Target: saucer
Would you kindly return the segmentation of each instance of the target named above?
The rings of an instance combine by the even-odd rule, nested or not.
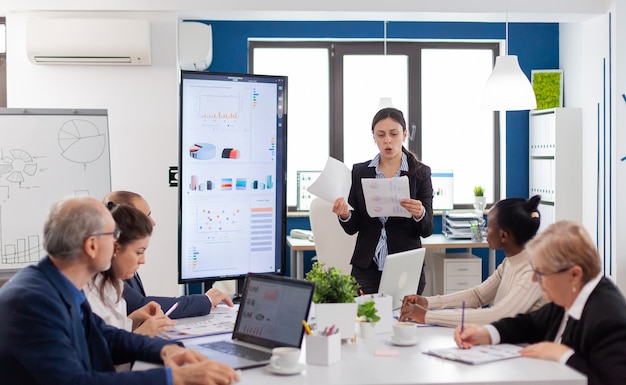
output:
[[[399,341],[397,340],[392,336],[391,336],[386,339],[386,341],[394,345],[401,346],[411,346],[417,344],[418,340],[418,338],[416,337],[410,340],[403,341]]]
[[[287,369],[276,367],[270,364],[267,365],[266,368],[268,371],[274,374],[283,375],[292,375],[299,374],[304,368],[305,370],[306,365],[302,363],[298,363],[295,367]]]

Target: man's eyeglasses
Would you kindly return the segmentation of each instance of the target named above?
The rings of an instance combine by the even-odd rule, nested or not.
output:
[[[557,270],[557,271],[549,273],[544,273],[537,270],[532,263],[533,262],[529,262],[533,271],[535,279],[539,282],[541,282],[544,277],[563,273],[567,271],[573,267],[574,266],[571,266]]]
[[[96,236],[111,235],[115,240],[119,239],[119,238],[121,234],[121,230],[116,228],[113,232],[106,232],[96,233],[92,233],[91,236]]]

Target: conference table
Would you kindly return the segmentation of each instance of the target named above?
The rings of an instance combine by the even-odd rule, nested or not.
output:
[[[454,347],[453,328],[426,326],[419,326],[416,331],[418,343],[412,346],[396,346],[387,341],[391,333],[376,334],[373,339],[362,339],[357,332],[356,342],[343,342],[341,348],[341,360],[333,365],[325,366],[306,364],[306,341],[303,341],[300,363],[305,364],[303,371],[294,375],[277,375],[272,373],[265,367],[243,370],[239,384],[272,385],[288,384],[293,385],[360,385],[405,384],[426,385],[459,384],[463,385],[496,384],[522,385],[526,384],[543,385],[565,384],[572,385],[583,385],[587,383],[586,377],[565,365],[555,362],[529,358],[514,358],[495,362],[473,365],[456,362],[424,354],[431,349]],[[228,338],[229,334],[225,334],[181,340],[187,345]],[[132,370],[143,370],[156,365],[138,362]]]
[[[307,239],[301,239],[288,236],[286,238],[287,245],[290,247],[290,276],[300,279],[304,278],[304,251],[315,251],[315,242]],[[422,246],[427,249],[449,249],[454,248],[465,249],[470,253],[473,248],[489,248],[487,241],[476,242],[469,239],[461,239],[449,238],[442,234],[433,234],[426,238],[422,238]],[[496,255],[495,250],[489,249],[488,271],[488,275],[491,275],[495,269]]]

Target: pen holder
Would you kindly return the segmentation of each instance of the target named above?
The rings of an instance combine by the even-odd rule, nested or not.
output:
[[[306,353],[306,364],[329,366],[341,360],[341,333],[336,333],[329,336],[325,336],[313,334],[309,335],[305,335]]]
[[[470,226],[470,227],[472,234],[471,240],[474,242],[483,242],[486,238],[486,233],[485,222],[483,221],[479,221],[481,222],[474,224],[473,222]]]

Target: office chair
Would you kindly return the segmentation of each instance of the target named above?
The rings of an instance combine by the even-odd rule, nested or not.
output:
[[[348,235],[339,224],[337,216],[332,211],[332,204],[319,198],[315,198],[311,203],[309,211],[310,222],[315,244],[315,248],[317,261],[324,264],[328,267],[335,267],[341,270],[345,274],[351,274],[351,269],[350,260],[354,251],[357,235]]]

